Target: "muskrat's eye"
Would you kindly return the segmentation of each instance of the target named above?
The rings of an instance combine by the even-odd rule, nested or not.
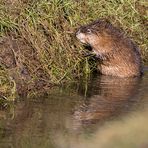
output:
[[[87,29],[87,33],[91,33],[91,29]]]

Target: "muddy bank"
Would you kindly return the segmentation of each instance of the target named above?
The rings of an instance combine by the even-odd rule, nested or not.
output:
[[[52,85],[50,81],[50,76],[45,73],[41,63],[40,62],[37,57],[37,54],[23,39],[19,38],[14,38],[14,36],[7,36],[0,39],[0,62],[2,66],[5,70],[7,74],[7,77],[11,80],[9,81],[13,80],[16,84],[16,90],[18,93],[19,94],[23,95],[27,94],[28,91],[38,90],[38,91],[44,88],[48,87],[48,88]]]

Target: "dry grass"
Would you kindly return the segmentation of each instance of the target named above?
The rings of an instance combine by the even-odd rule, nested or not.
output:
[[[15,81],[11,79],[11,78],[5,69],[1,66],[0,67],[0,105],[2,100],[3,103],[3,101],[10,100],[14,100],[14,99],[16,96],[16,86]]]

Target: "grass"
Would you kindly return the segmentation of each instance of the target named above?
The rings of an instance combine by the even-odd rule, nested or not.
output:
[[[31,89],[33,84],[35,86],[38,81],[41,81],[45,83],[53,83],[57,84],[62,83],[66,81],[72,81],[78,79],[83,76],[87,78],[95,66],[95,62],[88,57],[83,56],[84,52],[83,48],[75,38],[74,34],[76,30],[79,26],[90,22],[99,18],[105,17],[111,21],[115,25],[123,28],[127,34],[133,38],[137,43],[141,50],[143,60],[146,64],[148,60],[148,50],[147,48],[148,44],[147,33],[148,35],[147,26],[148,12],[147,10],[148,2],[145,0],[138,1],[140,0],[107,0],[109,1],[101,0],[89,0],[87,1],[83,0],[79,1],[67,0],[61,1],[63,0],[22,0],[24,1],[17,0],[11,1],[1,0],[0,5],[0,34],[1,38],[11,38],[12,46],[15,39],[19,47],[19,51],[12,47],[9,52],[13,52],[13,57],[15,62],[15,66],[20,77],[25,77],[24,81],[25,85],[27,82],[27,90]],[[27,71],[27,75],[30,75],[29,80],[26,75],[22,76],[20,71]],[[0,51],[4,52],[6,48],[0,49],[0,50]],[[8,66],[9,68],[12,66]]]
[[[12,80],[8,73],[6,69],[4,69],[0,64],[0,104],[2,103],[3,105],[4,101],[10,100],[14,100],[16,96],[16,85],[14,80]]]

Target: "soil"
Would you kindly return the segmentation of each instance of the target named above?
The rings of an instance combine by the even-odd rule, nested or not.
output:
[[[27,91],[38,90],[43,90],[46,88],[50,87],[51,85],[49,81],[49,76],[47,76],[42,68],[41,64],[38,59],[37,57],[37,53],[34,50],[24,39],[20,38],[10,35],[3,37],[0,40],[0,62],[3,66],[7,70],[10,77],[15,80],[17,88],[18,93],[21,94],[27,93]]]

